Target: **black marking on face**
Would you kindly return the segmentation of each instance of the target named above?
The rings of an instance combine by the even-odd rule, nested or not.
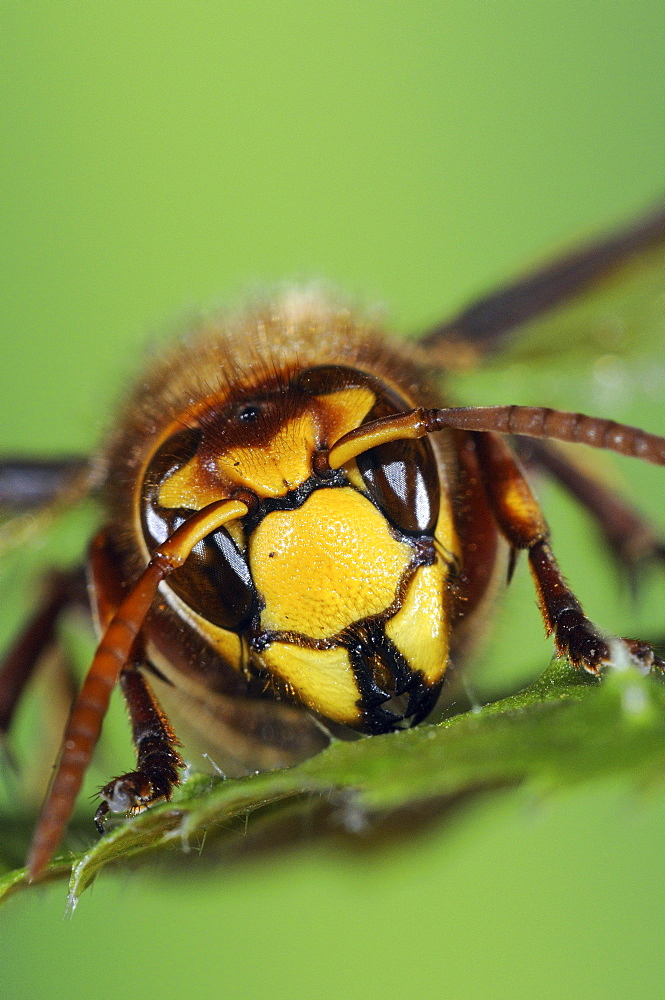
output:
[[[403,728],[403,722],[411,726],[425,718],[433,708],[438,698],[443,680],[433,688],[428,688],[424,683],[420,672],[411,670],[405,658],[385,634],[383,624],[376,623],[369,631],[364,627],[351,629],[358,638],[349,648],[349,655],[361,694],[359,705],[363,716],[360,728],[363,732],[374,734],[390,732]],[[404,707],[398,704],[405,696],[409,696]]]

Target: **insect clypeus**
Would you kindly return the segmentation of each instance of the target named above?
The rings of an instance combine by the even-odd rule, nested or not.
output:
[[[27,868],[34,879],[42,872],[60,841],[98,737],[112,690],[119,683],[128,707],[137,757],[136,770],[111,780],[103,789],[95,819],[101,831],[107,812],[132,812],[170,795],[183,765],[178,741],[147,680],[174,692],[191,719],[223,748],[237,770],[286,766],[315,753],[328,741],[325,727],[380,734],[425,720],[437,701],[448,664],[467,658],[509,557],[526,550],[545,626],[559,652],[585,671],[597,673],[616,656],[628,657],[645,671],[664,666],[645,642],[609,637],[590,622],[562,575],[550,545],[549,530],[518,459],[519,444],[530,438],[529,463],[554,475],[591,512],[629,571],[638,558],[664,556],[663,544],[635,509],[570,462],[549,440],[577,442],[665,464],[665,438],[598,418],[537,407],[447,407],[437,378],[459,358],[478,360],[497,351],[512,330],[590,287],[665,239],[664,210],[565,256],[479,302],[408,346],[317,294],[295,291],[260,307],[205,325],[157,356],[129,395],[102,450],[91,462],[4,462],[0,464],[0,503],[5,509],[67,503],[93,492],[104,514],[89,550],[86,591],[82,568],[52,574],[41,605],[7,654],[0,675],[0,735],[8,730],[15,707],[36,664],[54,643],[58,617],[71,603],[87,600],[101,640],[69,718],[59,764],[33,839]]]

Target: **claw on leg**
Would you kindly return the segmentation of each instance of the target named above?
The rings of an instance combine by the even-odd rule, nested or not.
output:
[[[115,778],[101,788],[99,794],[102,800],[94,816],[94,822],[100,834],[105,833],[105,822],[109,813],[122,813],[133,815],[142,811],[154,802],[170,799],[173,788],[179,784],[178,767],[183,765],[178,753],[172,750],[168,754],[172,760],[163,759],[153,768],[146,767]]]
[[[131,815],[139,812],[156,801],[170,799],[173,788],[180,783],[179,770],[185,765],[176,748],[179,744],[171,727],[144,676],[136,666],[125,668],[120,678],[120,685],[129,709],[137,755],[137,770],[114,778],[99,791],[102,801],[95,814],[94,821],[100,833],[104,833],[104,823],[109,813],[125,813]]]
[[[598,675],[603,668],[610,666],[618,668],[633,666],[645,675],[655,669],[662,670],[665,665],[648,643],[640,640],[620,638],[606,635],[586,617],[579,602],[566,583],[547,542],[542,541],[532,547],[529,553],[529,559],[539,598],[541,610],[548,634],[553,634],[558,653],[567,656],[574,665],[594,675]]]

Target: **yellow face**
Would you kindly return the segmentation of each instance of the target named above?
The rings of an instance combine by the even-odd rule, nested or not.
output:
[[[172,599],[197,629],[234,667],[268,678],[276,696],[296,700],[327,719],[368,732],[390,731],[403,720],[418,721],[431,710],[441,685],[449,654],[449,576],[456,557],[456,543],[447,491],[440,488],[438,466],[429,443],[399,441],[370,450],[336,471],[317,472],[317,455],[333,446],[341,437],[377,416],[407,408],[373,377],[354,370],[334,368],[300,373],[295,384],[284,385],[213,408],[197,427],[163,444],[151,461],[144,484],[143,530],[148,550],[163,540],[190,512],[243,490],[255,500],[250,516],[206,538],[171,579]]]

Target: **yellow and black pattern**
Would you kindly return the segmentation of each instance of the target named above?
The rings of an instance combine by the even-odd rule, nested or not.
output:
[[[180,430],[160,443],[146,464],[141,500],[141,523],[146,552],[163,542],[191,513],[217,500],[248,493],[254,502],[249,516],[215,532],[198,544],[184,566],[173,574],[166,588],[200,634],[237,669],[265,678],[276,695],[297,701],[326,718],[368,732],[391,731],[405,719],[414,724],[429,713],[438,695],[448,660],[450,611],[448,605],[449,577],[457,555],[454,527],[436,459],[428,441],[399,441],[370,450],[339,470],[318,469],[317,458],[348,432],[378,416],[407,410],[410,404],[376,376],[348,366],[322,365],[268,376],[263,385],[216,400],[180,421]]]

